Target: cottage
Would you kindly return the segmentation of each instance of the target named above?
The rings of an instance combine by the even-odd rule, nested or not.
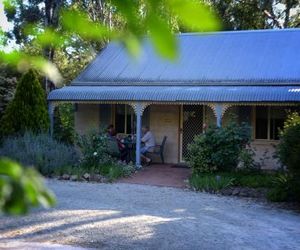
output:
[[[299,109],[300,95],[300,29],[279,30],[233,31],[201,34],[197,33],[190,33],[177,35],[179,47],[179,58],[173,62],[161,58],[156,54],[147,37],[143,42],[141,56],[137,59],[132,58],[126,51],[123,45],[119,43],[109,43],[87,67],[70,85],[53,91],[48,96],[50,116],[53,124],[53,110],[55,105],[64,102],[70,102],[75,104],[75,126],[78,133],[83,133],[92,127],[98,128],[113,123],[119,133],[136,133],[137,138],[141,137],[140,129],[143,124],[149,125],[159,143],[163,136],[168,136],[165,149],[165,162],[174,163],[182,162],[187,154],[187,145],[192,141],[194,136],[203,132],[204,125],[214,125],[221,126],[227,123],[230,119],[234,119],[238,122],[247,122],[252,126],[253,147],[256,153],[256,160],[261,162],[263,168],[273,168],[278,166],[272,155],[274,151],[274,146],[278,141],[278,128],[282,127],[288,110]],[[137,139],[137,153],[140,153],[140,143]],[[140,165],[140,158],[136,157],[137,165]]]

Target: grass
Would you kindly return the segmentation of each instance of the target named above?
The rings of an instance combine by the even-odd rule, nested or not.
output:
[[[234,186],[248,187],[253,188],[269,188],[273,186],[274,180],[275,175],[261,172],[253,172],[255,173],[249,172],[244,172],[240,171],[238,172],[218,173],[218,175],[223,176],[229,176],[234,179]]]
[[[229,187],[233,185],[234,179],[230,177],[225,176],[221,177],[213,175],[193,175],[190,179],[190,183],[192,187],[199,191],[214,192],[219,191],[225,188]]]
[[[257,188],[269,188],[273,187],[274,183],[274,179],[276,175],[272,174],[269,174],[261,172],[244,172],[240,171],[238,172],[224,172],[210,173],[206,173],[195,175],[195,174],[190,178],[190,182],[191,186],[198,190],[207,191],[211,192],[212,191],[219,191],[225,188],[236,186],[242,187]]]

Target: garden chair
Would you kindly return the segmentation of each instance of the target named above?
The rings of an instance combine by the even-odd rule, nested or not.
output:
[[[151,158],[151,155],[159,155],[161,159],[162,164],[164,164],[164,149],[167,138],[167,136],[164,136],[161,144],[159,145],[155,145],[154,148],[153,152],[147,152],[146,155],[149,155]]]

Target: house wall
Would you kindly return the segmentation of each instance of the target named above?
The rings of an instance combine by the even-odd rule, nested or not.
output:
[[[157,143],[161,143],[163,136],[168,136],[165,147],[165,163],[178,163],[180,158],[180,105],[151,105],[149,108],[149,123],[151,131],[154,133]],[[75,114],[75,128],[78,133],[82,134],[87,132],[92,129],[98,130],[100,126],[100,115],[101,113],[99,105],[93,104],[78,104]],[[253,140],[251,146],[255,153],[255,161],[259,163],[263,169],[275,169],[280,167],[280,165],[274,157],[275,147],[278,141],[270,140]],[[227,110],[223,117],[223,125],[226,125],[234,113],[240,122],[245,121],[249,122],[253,128],[255,125],[254,108],[248,108],[242,107],[234,107]],[[205,123],[208,125],[215,125],[216,119],[212,110],[209,106],[205,106]],[[159,158],[153,160],[159,162],[161,162]],[[102,108],[108,108],[103,106]]]
[[[167,140],[165,146],[165,150],[164,154],[166,163],[178,163],[179,157],[179,128],[180,106],[174,105],[150,105],[150,128],[154,135],[157,143],[160,144],[163,138],[163,136],[167,136]],[[158,159],[154,159],[155,160],[161,161]]]
[[[255,153],[255,157],[254,158],[255,162],[259,163],[262,169],[269,170],[274,170],[280,168],[281,166],[277,159],[274,158],[275,148],[278,143],[277,141],[268,141],[258,140],[254,140],[251,144],[251,148],[253,149]]]
[[[75,113],[75,129],[77,133],[82,134],[86,133],[89,131],[94,129],[98,131],[99,129],[99,105],[95,104],[77,104],[77,107]]]

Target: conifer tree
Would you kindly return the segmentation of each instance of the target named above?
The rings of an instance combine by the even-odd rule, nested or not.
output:
[[[24,74],[18,83],[17,86],[15,95],[13,99],[8,105],[0,122],[0,128],[1,136],[13,135],[18,134],[22,134],[26,131],[31,131],[36,133],[40,132],[44,132],[48,130],[49,126],[49,120],[48,116],[46,99],[45,94],[42,88],[37,75],[35,71],[31,70]]]

